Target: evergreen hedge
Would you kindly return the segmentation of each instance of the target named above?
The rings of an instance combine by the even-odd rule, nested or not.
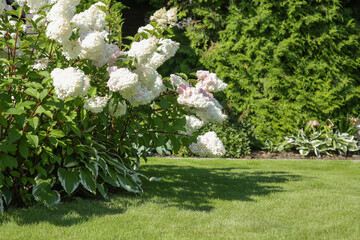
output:
[[[360,34],[359,24],[350,16],[356,11],[343,8],[340,0],[285,0],[281,1],[259,0],[240,1],[202,0],[184,1],[170,0],[169,4],[177,4],[181,10],[180,16],[191,16],[191,21],[187,24],[185,34],[190,43],[191,54],[199,55],[199,62],[228,83],[227,98],[238,113],[248,112],[247,120],[255,126],[255,131],[262,140],[269,138],[276,143],[283,136],[291,134],[311,119],[324,120],[330,118],[335,122],[344,115],[357,115],[359,107],[360,78],[359,80],[360,58],[359,38]],[[173,62],[168,68],[173,68],[177,62]]]

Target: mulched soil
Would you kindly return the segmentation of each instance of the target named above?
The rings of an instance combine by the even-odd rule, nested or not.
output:
[[[354,154],[350,154],[346,156],[333,154],[334,155],[323,155],[319,158],[314,155],[307,156],[305,157],[295,152],[271,152],[260,150],[256,151],[253,151],[250,155],[246,155],[239,158],[240,159],[308,159],[329,160],[360,160],[360,155]],[[158,156],[156,157],[175,158],[182,158],[184,157],[174,156]],[[193,158],[201,158],[199,157],[190,157]]]
[[[275,152],[259,151],[255,151],[248,155],[247,155],[241,158],[248,159],[314,159],[335,160],[360,160],[360,155],[354,154],[350,154],[346,156],[332,154],[334,155],[322,155],[320,158],[314,155],[307,156],[305,157],[295,152]]]

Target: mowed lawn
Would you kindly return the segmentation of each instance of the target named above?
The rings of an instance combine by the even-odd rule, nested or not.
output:
[[[112,195],[110,201],[94,200],[80,200],[62,204],[51,209],[39,206],[32,207],[28,209],[12,209],[5,214],[0,221],[0,239],[62,239],[233,239],[360,239],[360,162],[348,161],[302,160],[239,160],[169,159],[151,158],[148,163],[141,165],[141,172],[148,176],[161,177],[161,182],[144,182],[144,194],[139,196],[123,193]]]

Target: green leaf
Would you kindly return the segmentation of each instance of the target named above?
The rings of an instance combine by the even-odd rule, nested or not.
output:
[[[74,169],[67,170],[63,168],[59,168],[58,171],[58,176],[61,184],[65,191],[69,194],[70,194],[76,190],[80,183],[79,173]]]
[[[35,116],[35,117],[28,119],[29,123],[30,126],[35,130],[36,130],[39,124],[39,118]]]
[[[29,148],[26,140],[24,139],[26,138],[22,138],[20,141],[19,150],[20,155],[24,158],[27,159],[29,154]]]
[[[14,128],[12,128],[11,130],[10,128],[9,135],[9,142],[12,142],[10,143],[18,141],[21,137],[22,135],[22,131],[20,130],[18,130]]]
[[[65,137],[65,133],[61,130],[51,130],[49,134],[49,135],[57,138],[61,138]]]
[[[33,188],[32,195],[34,196],[35,200],[40,202],[48,206],[52,206],[60,203],[60,194],[55,190],[51,190],[52,185],[48,182],[44,181],[40,183]]]
[[[32,145],[33,147],[37,147],[39,143],[39,139],[37,135],[33,135],[29,133],[27,135],[26,133],[26,138],[27,138],[31,146]]]
[[[79,169],[80,175],[80,181],[84,188],[88,190],[90,192],[94,194],[96,194],[96,184],[91,172],[86,168],[82,167]]]
[[[32,88],[27,88],[25,91],[25,93],[37,99],[38,99],[40,98],[40,94],[39,93],[36,89]]]
[[[7,167],[9,167],[9,169],[17,168],[18,166],[18,164],[17,159],[11,156],[6,154],[2,154],[1,156],[0,154],[0,166],[2,166],[3,170]]]
[[[104,199],[108,200],[109,199],[106,188],[105,189],[105,184],[103,183],[101,184],[97,184],[97,188],[100,193]]]
[[[19,115],[24,114],[27,112],[22,108],[11,108],[5,112],[5,114],[10,115]]]
[[[139,186],[137,186],[130,180],[126,177],[123,176],[119,174],[118,177],[118,179],[122,187],[126,190],[132,192],[137,193],[141,192],[138,187]]]

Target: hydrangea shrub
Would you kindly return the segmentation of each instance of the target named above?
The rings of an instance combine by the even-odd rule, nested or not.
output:
[[[4,0],[0,0],[0,63],[0,211],[10,204],[17,205],[30,204],[34,199],[49,206],[59,203],[63,196],[69,197],[84,192],[108,198],[108,188],[122,188],[133,193],[142,193],[141,178],[147,178],[137,172],[141,159],[146,159],[148,149],[157,149],[170,142],[175,153],[181,146],[192,144],[194,151],[202,156],[222,156],[226,151],[214,132],[195,139],[203,122],[220,122],[226,119],[221,106],[211,92],[223,91],[227,86],[215,74],[202,70],[190,77],[183,74],[162,76],[156,71],[158,67],[176,54],[179,44],[171,39],[172,35],[171,27],[177,22],[176,9],[161,9],[152,16],[149,25],[142,27],[134,37],[127,37],[133,42],[129,45],[122,44],[121,27],[121,4],[103,0],[82,11],[76,11],[80,0],[25,0],[17,8],[7,5]],[[31,12],[33,18],[23,18]]]

